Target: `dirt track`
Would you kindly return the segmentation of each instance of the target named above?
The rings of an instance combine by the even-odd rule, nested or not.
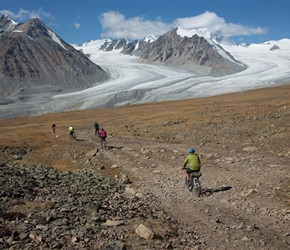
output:
[[[181,101],[139,105],[116,108],[64,113],[6,120],[0,121],[1,134],[0,141],[2,147],[10,147],[12,151],[21,148],[30,149],[25,157],[16,159],[8,155],[0,154],[1,160],[14,160],[20,163],[36,164],[46,164],[65,171],[85,167],[89,165],[109,176],[127,174],[132,182],[130,186],[137,190],[155,195],[160,201],[165,210],[170,212],[182,224],[189,237],[194,237],[196,243],[195,247],[188,245],[185,237],[182,249],[290,249],[290,231],[289,227],[290,213],[290,176],[289,172],[290,144],[290,85],[221,96]],[[202,196],[197,198],[185,189],[181,163],[187,151],[192,146],[202,158]],[[105,151],[101,150],[95,160],[88,163],[86,154],[100,145],[94,135],[93,124],[96,121],[107,130],[109,136],[107,140],[109,149]],[[77,141],[70,141],[66,130],[70,124],[76,126]],[[52,133],[50,126],[53,122],[57,124],[56,133]]]

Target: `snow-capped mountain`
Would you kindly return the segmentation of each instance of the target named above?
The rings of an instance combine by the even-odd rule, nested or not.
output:
[[[180,28],[182,27],[178,27],[174,29],[178,35],[184,38],[184,37],[188,37],[189,38],[195,35],[205,38],[210,44],[218,44],[221,46],[225,44],[228,45],[235,45],[237,44],[234,40],[226,39],[220,34],[216,32],[210,31],[211,30],[204,28],[198,29],[194,29],[188,30]],[[129,43],[133,43],[136,44],[136,50],[140,47],[139,43],[145,43],[143,42],[150,43],[154,42],[160,37],[157,37],[153,35],[149,35],[144,37],[144,39],[140,41],[136,40],[132,42],[130,42],[126,39],[124,38],[122,39],[118,39],[112,40],[108,39],[104,40],[97,40],[97,41],[102,43],[106,43],[106,46],[99,48],[104,51],[109,51],[113,50],[116,45],[117,44],[118,44],[118,48],[119,50],[122,45],[125,50],[125,46]],[[127,40],[124,44],[124,39]],[[83,44],[79,46],[82,46],[86,44],[86,43]],[[115,44],[111,46],[110,45],[110,44]]]
[[[201,37],[204,37],[210,44],[215,43],[213,44],[226,45],[236,45],[236,42],[233,40],[226,38],[223,37],[220,33],[212,31],[207,28],[193,29],[187,30],[180,27],[178,27],[178,34],[183,37],[192,37],[193,35],[197,35]]]
[[[125,38],[124,38],[120,40],[113,40],[105,42],[101,47],[100,50],[106,51],[121,50],[129,44],[129,41]]]
[[[11,117],[45,114],[73,110],[80,110],[96,108],[100,108],[139,103],[153,102],[210,96],[272,86],[279,84],[289,84],[290,72],[290,39],[284,39],[277,41],[268,41],[262,44],[239,44],[227,41],[217,34],[208,33],[202,37],[197,36],[196,31],[183,31],[177,27],[174,34],[167,34],[169,39],[183,43],[187,46],[198,44],[205,44],[214,53],[224,59],[231,60],[239,65],[246,65],[245,69],[236,73],[222,75],[218,77],[207,75],[197,74],[191,71],[172,66],[168,67],[161,63],[139,63],[140,57],[137,53],[143,53],[150,45],[162,50],[162,46],[157,47],[157,43],[168,45],[162,36],[152,40],[145,38],[141,41],[128,42],[124,38],[122,43],[114,43],[114,49],[107,51],[99,50],[107,42],[106,48],[110,47],[110,39],[88,41],[81,45],[72,45],[82,56],[87,55],[90,60],[86,59],[95,65],[100,65],[105,72],[110,74],[110,79],[100,84],[95,84],[80,91],[73,91],[69,93],[54,92],[47,95],[47,89],[41,91],[31,91],[31,85],[22,85],[22,89],[19,94],[0,99],[0,119]],[[35,51],[33,47],[39,47],[39,43],[30,43],[31,40],[37,40],[33,32],[28,32],[18,25],[9,33],[11,41],[16,37],[27,47],[20,47],[26,53],[24,57],[19,58],[15,48],[10,49],[11,54],[6,54],[0,58],[9,58],[5,65],[12,65],[14,70],[13,62],[24,59],[26,67],[30,67],[28,58],[37,57],[33,65],[43,63],[43,54],[33,53],[31,57],[27,53]],[[70,46],[61,39],[45,29],[45,36],[40,40],[42,45],[46,39],[50,40],[49,45],[43,45],[42,49],[53,55],[58,55],[60,50],[68,53],[62,60],[74,62],[70,55]],[[3,36],[0,35],[1,50],[6,49],[3,45]],[[201,51],[207,51],[206,47],[201,47]],[[21,38],[20,33],[29,39]],[[74,68],[70,68],[73,73],[77,72]],[[12,87],[16,81],[10,81]],[[67,68],[59,70],[66,72]],[[15,70],[7,71],[13,74]],[[167,61],[171,57],[164,57]],[[80,79],[77,73],[75,78]],[[126,46],[118,47],[117,44]],[[50,64],[50,60],[44,63]],[[205,56],[204,61],[208,63]],[[167,50],[162,51],[168,54]],[[4,83],[0,80],[1,85]]]
[[[76,48],[80,48],[85,47],[96,48],[94,49],[99,50],[103,44],[108,43],[109,43],[113,40],[109,39],[102,39],[100,40],[90,40],[84,43],[79,45],[77,44],[71,44]]]
[[[139,62],[154,63],[167,66],[180,68],[200,75],[204,75],[220,77],[221,76],[236,73],[245,70],[246,66],[234,59],[234,57],[227,52],[218,44],[212,40],[208,40],[203,37],[196,34],[189,36],[180,28],[177,28],[159,37],[156,41],[149,44],[147,46],[140,55]]]
[[[226,39],[220,34],[216,32],[210,31],[211,30],[204,28],[198,29],[194,29],[188,30],[180,28],[182,27],[178,27],[174,29],[177,34],[183,38],[186,37],[190,38],[191,37],[195,35],[205,38],[210,44],[221,45],[219,46],[228,45],[237,45],[237,44],[234,40]],[[115,46],[108,46],[111,44],[115,44],[113,45],[119,44],[119,50],[122,45],[125,50],[125,46],[129,43],[130,43],[127,39],[123,38],[123,39],[119,40],[121,39],[109,40],[111,39],[103,40],[96,40],[100,42],[106,43],[106,46],[99,48],[104,51],[110,51],[115,48],[113,47]],[[135,44],[136,44],[136,50],[140,47],[139,43],[145,43],[143,42],[150,43],[154,42],[160,37],[157,37],[153,35],[147,35],[149,36],[145,36],[143,40],[139,41],[138,40],[131,42]],[[124,39],[125,39],[127,43],[123,43]],[[106,49],[109,47],[111,49]],[[82,46],[86,44],[81,45]]]
[[[222,44],[224,50],[229,52],[235,60],[246,66],[246,69],[237,73],[218,77],[197,75],[187,70],[181,70],[175,67],[166,67],[156,64],[150,64],[138,63],[139,57],[120,54],[120,50],[107,52],[88,47],[83,47],[84,52],[91,55],[90,59],[103,66],[109,71],[113,73],[116,78],[107,83],[73,95],[58,95],[54,99],[72,100],[79,97],[83,102],[78,109],[84,109],[98,107],[108,107],[128,104],[182,99],[200,97],[236,92],[282,84],[290,78],[290,39],[283,39],[278,41],[271,41],[261,44],[248,44],[247,46],[234,43]],[[281,49],[273,50],[270,49],[276,44]],[[192,37],[191,32],[187,35]],[[185,37],[183,32],[182,36]]]
[[[158,38],[156,36],[152,35],[150,35],[146,36],[143,40],[145,42],[151,43],[152,42],[156,41]]]
[[[69,90],[78,90],[90,87],[94,84],[102,82],[109,79],[109,73],[105,71],[99,66],[95,64],[91,61],[82,53],[69,44],[62,40],[59,36],[49,29],[38,19],[31,19],[24,23],[17,24],[5,16],[2,16],[0,26],[3,32],[0,36],[0,67],[1,71],[0,78],[0,96],[8,96],[26,88],[40,88],[44,86],[52,86],[58,89]]]
[[[13,29],[14,29],[14,28],[17,24],[16,22],[11,19],[11,18],[6,15],[2,15],[0,18],[0,35],[5,32],[7,32]]]
[[[206,29],[194,30],[185,30],[178,27],[157,38],[153,36],[147,36],[141,41],[135,40],[134,42],[130,42],[126,39],[106,41],[99,49],[103,51],[110,51],[117,50],[122,54],[138,56],[141,63],[150,63],[179,68],[202,75],[219,76],[236,73],[246,69],[246,66],[236,60],[229,52],[225,51],[221,45],[223,37]],[[226,41],[227,44],[235,44],[231,41]]]

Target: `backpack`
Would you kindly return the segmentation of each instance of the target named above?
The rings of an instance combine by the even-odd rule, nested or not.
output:
[[[101,130],[100,133],[99,133],[101,138],[106,138],[107,136],[106,132],[103,130]]]

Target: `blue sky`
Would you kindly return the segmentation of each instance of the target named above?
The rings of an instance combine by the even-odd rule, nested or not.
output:
[[[94,0],[86,1],[56,0],[44,1],[30,0],[32,1],[10,0],[5,1],[0,0],[0,15],[6,14],[16,22],[24,22],[31,18],[36,17],[42,20],[46,26],[51,29],[64,40],[69,43],[81,44],[89,40],[95,40],[105,38],[115,39],[124,37],[130,40],[142,39],[147,35],[152,35],[159,36],[178,26],[186,29],[199,28],[204,27],[222,33],[224,37],[229,37],[238,42],[261,43],[270,40],[279,40],[285,38],[290,38],[290,17],[289,13],[290,7],[290,0],[277,1],[249,1],[245,0],[237,1],[207,1],[203,0],[171,1],[158,1],[151,0],[144,1],[138,0],[116,1],[108,0],[98,1]]]

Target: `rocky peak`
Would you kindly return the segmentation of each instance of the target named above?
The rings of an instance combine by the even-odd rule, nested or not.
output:
[[[0,18],[0,35],[4,33],[13,29],[13,28],[18,24],[11,19],[11,18],[6,15],[2,15]]]
[[[274,44],[270,49],[271,51],[278,50],[281,48],[276,44]]]
[[[0,95],[8,96],[19,91],[24,88],[38,88],[42,86],[52,86],[66,90],[72,91],[87,88],[91,86],[105,81],[109,78],[109,74],[100,67],[88,59],[85,55],[68,44],[64,41],[37,18],[33,18],[24,23],[16,25],[14,28],[7,31],[0,37],[0,67],[1,71],[0,78]]]
[[[100,50],[106,51],[121,50],[123,49],[128,45],[129,41],[125,38],[124,38],[120,40],[118,39],[107,41],[100,47]]]
[[[148,35],[150,36],[146,36],[143,40],[143,41],[150,42],[150,43],[155,41],[158,39],[153,35]]]
[[[202,75],[219,76],[237,73],[247,68],[239,62],[236,61],[229,53],[224,50],[220,44],[223,38],[220,34],[211,32],[208,30],[199,30],[187,32],[189,36],[182,36],[181,33],[186,33],[185,31],[178,27],[176,28],[157,38],[153,37],[145,37],[143,41],[128,42],[126,39],[109,41],[103,44],[100,48],[100,50],[109,51],[122,48],[121,53],[129,55],[134,55],[139,57],[139,62],[144,63],[153,63],[162,64],[167,66],[179,68]]]
[[[36,38],[41,35],[46,37],[51,38],[49,34],[49,30],[48,29],[44,24],[44,23],[37,18],[32,18],[34,19],[31,19],[27,22],[20,26],[18,26],[24,29],[24,30],[30,38]]]
[[[154,42],[150,43],[140,56],[139,61],[143,63],[150,63],[161,64],[186,70],[196,73],[200,75],[220,76],[235,73],[244,70],[245,66],[234,60],[234,58],[219,45],[213,42],[210,44],[207,39],[196,34],[190,37],[186,36],[183,37],[178,34],[178,28],[174,29],[161,36]]]

